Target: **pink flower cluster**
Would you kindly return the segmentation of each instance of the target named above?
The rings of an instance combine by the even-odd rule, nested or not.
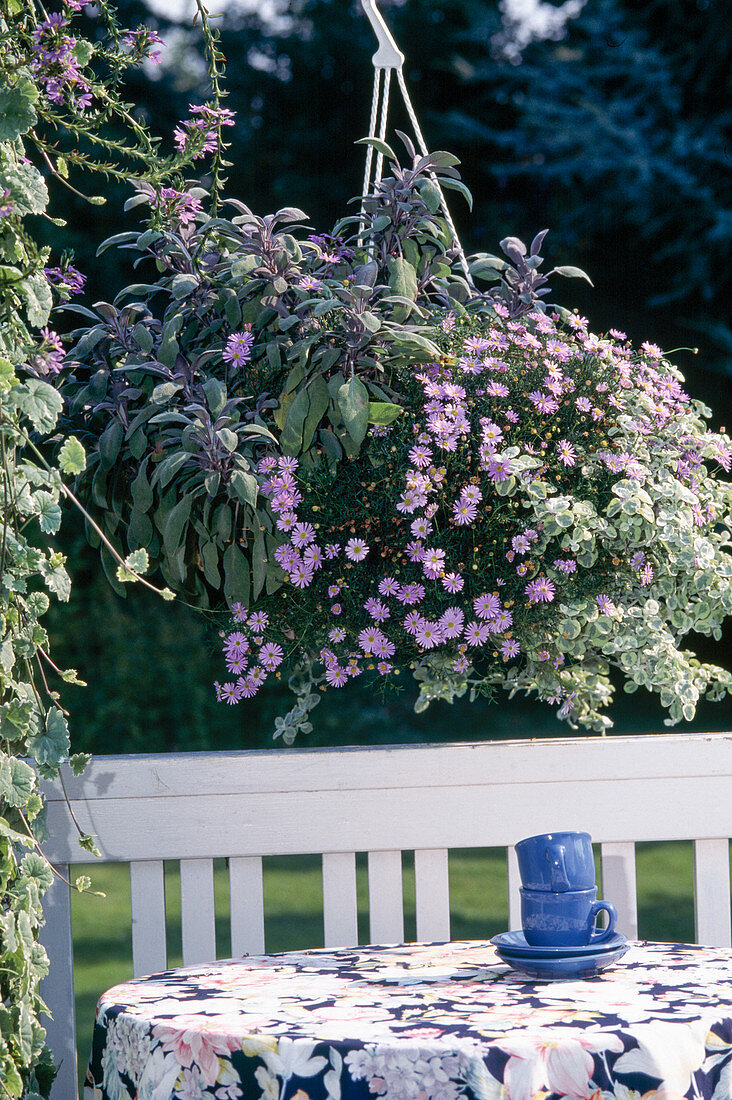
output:
[[[313,505],[296,458],[270,455],[259,462],[258,472],[282,541],[273,554],[292,593],[292,605],[308,618],[306,647],[320,659],[325,684],[339,688],[368,669],[384,677],[429,657],[439,657],[447,671],[485,676],[485,666],[519,659],[560,668],[566,659],[554,632],[562,597],[589,594],[603,614],[615,613],[615,588],[597,592],[617,567],[645,587],[655,580],[651,548],[614,547],[606,562],[589,573],[556,534],[546,532],[538,510],[531,527],[521,483],[546,481],[555,502],[563,495],[579,498],[620,478],[642,481],[647,474],[637,456],[609,442],[622,413],[626,437],[635,432],[651,450],[679,447],[662,429],[687,406],[688,399],[654,345],[646,345],[640,358],[617,332],[604,339],[588,334],[584,318],[571,318],[572,334],[558,331],[553,320],[539,313],[516,321],[500,314],[498,322],[456,344],[454,317],[441,326],[458,353],[421,368],[413,377],[421,393],[410,402],[412,420],[397,425],[394,447],[381,443],[386,471],[407,460],[402,479],[390,493],[387,512],[376,515],[354,498],[354,515],[328,514],[328,503]],[[704,474],[703,459],[693,438],[683,441],[674,473],[693,490]],[[568,713],[575,696],[556,682],[554,699]],[[721,436],[715,457],[728,470],[732,459]],[[374,446],[394,430],[376,426],[371,433]],[[708,508],[698,507],[700,525],[715,521]],[[219,691],[236,694],[240,681]]]
[[[248,612],[241,603],[233,603],[231,610],[233,619],[238,628],[228,633],[222,632],[223,642],[222,648],[228,671],[237,678],[222,684],[215,682],[217,699],[232,705],[256,695],[271,673],[275,672],[282,662],[284,656],[282,647],[277,643],[265,640],[264,634],[269,622],[269,616],[263,611]]]
[[[206,104],[200,105],[189,104],[189,112],[196,117],[183,122],[174,129],[174,141],[179,151],[191,154],[194,160],[216,150],[219,144],[221,127],[225,126],[229,127],[234,126],[235,113],[225,108],[217,108]]]
[[[35,27],[32,34],[33,54],[30,67],[50,101],[59,105],[73,106],[78,110],[86,110],[92,103],[91,87],[76,56],[77,38],[65,31],[69,24],[69,19],[58,13],[52,13]],[[82,10],[75,6],[71,12]]]
[[[187,192],[182,192],[172,188],[160,188],[150,199],[151,208],[157,212],[166,223],[179,225],[184,228],[195,224],[195,216],[202,211],[201,201]]]

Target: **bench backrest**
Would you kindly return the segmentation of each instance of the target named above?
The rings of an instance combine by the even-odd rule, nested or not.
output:
[[[213,858],[227,857],[229,869],[232,954],[264,951],[262,856],[315,853],[322,856],[325,945],[335,947],[357,943],[356,853],[368,852],[369,942],[400,942],[404,939],[401,852],[414,851],[417,939],[426,941],[450,939],[448,853],[452,848],[507,847],[510,928],[519,927],[518,876],[513,844],[522,837],[551,830],[584,829],[601,845],[603,895],[617,904],[619,930],[632,938],[637,932],[634,844],[639,841],[694,840],[696,942],[730,946],[729,838],[732,833],[732,735],[674,735],[496,742],[333,750],[300,750],[96,757],[81,777],[64,776],[71,809],[81,828],[96,835],[103,860],[130,863],[134,975],[156,972],[166,967],[164,860],[180,860],[183,961],[189,965],[215,958]],[[55,1019],[48,1025],[49,1043],[63,1064],[53,1095],[60,1100],[75,1096],[76,1082],[70,897],[60,880],[47,895],[44,941],[53,964],[43,992]],[[50,837],[46,854],[67,878],[69,863],[88,861],[60,784],[46,784]]]

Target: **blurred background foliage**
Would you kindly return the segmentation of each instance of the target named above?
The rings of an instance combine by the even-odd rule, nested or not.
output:
[[[471,215],[457,196],[451,206],[466,249],[496,251],[499,239],[510,234],[526,239],[548,225],[547,262],[576,264],[590,273],[595,288],[574,283],[555,288],[558,300],[589,317],[594,331],[615,327],[668,348],[699,346],[699,355],[679,350],[672,357],[686,375],[688,391],[715,408],[714,424],[724,423],[732,358],[729,245],[732,234],[729,131],[732,22],[723,0],[575,0],[556,6],[538,0],[382,0],[380,5],[406,58],[405,74],[429,147],[455,151],[476,203]],[[227,62],[227,107],[238,112],[231,138],[228,192],[262,215],[284,205],[302,206],[319,232],[330,227],[362,185],[363,151],[352,144],[368,131],[375,39],[359,4],[347,0],[229,0],[217,21]],[[284,685],[233,709],[215,702],[211,681],[224,674],[212,628],[185,606],[162,606],[140,591],[121,602],[110,590],[71,515],[63,548],[76,564],[71,605],[54,610],[53,643],[90,686],[66,691],[77,751],[108,752],[254,747],[270,745],[273,717],[288,707]],[[310,745],[566,734],[549,710],[519,701],[436,707],[420,718],[411,713],[411,691],[384,701],[353,686],[324,700],[315,713]],[[121,25],[150,24],[167,40],[160,64],[137,75],[127,86],[129,101],[168,145],[177,121],[208,94],[199,31],[186,20],[186,0],[118,0]],[[89,299],[109,298],[130,279],[123,252],[94,257],[101,239],[134,226],[134,214],[121,214],[129,190],[110,183],[105,208],[90,208],[73,195],[61,195],[68,229],[49,229],[56,249],[72,248],[88,279]],[[639,695],[619,698],[614,714],[618,733],[661,729],[661,712]],[[692,729],[732,728],[732,705],[728,702],[701,709]],[[730,646],[700,639],[698,652],[722,664]],[[391,124],[410,129],[394,95]]]

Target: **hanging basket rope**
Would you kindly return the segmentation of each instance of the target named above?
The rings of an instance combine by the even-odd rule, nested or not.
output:
[[[428,150],[403,74],[404,55],[399,49],[374,0],[361,0],[362,7],[370,22],[380,45],[372,59],[374,70],[374,79],[369,132],[369,137],[385,141],[387,126],[392,72],[396,72],[397,80],[404,104],[421,154],[428,155]],[[381,183],[383,167],[383,153],[377,150],[374,164],[374,147],[368,144],[367,148],[360,217],[360,231],[364,232],[366,224],[366,202],[368,197]],[[469,285],[474,287],[466,256],[449,210],[443,190],[435,174],[430,172],[430,176],[438,189],[442,211],[452,236],[453,246],[457,252],[462,270]]]

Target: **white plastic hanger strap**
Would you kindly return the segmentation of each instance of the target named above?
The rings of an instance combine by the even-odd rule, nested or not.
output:
[[[469,286],[474,286],[465,254],[447,204],[444,192],[435,173],[431,171],[429,174],[436,186],[440,195],[442,210],[451,233],[454,245],[458,253],[460,264]],[[400,89],[417,141],[420,150],[423,156],[427,156],[429,151],[424,138],[411,99],[401,67],[397,72]]]
[[[403,100],[422,155],[428,155],[428,150],[406,84],[403,72],[404,58],[377,7],[375,0],[361,0],[362,7],[370,21],[380,45],[372,59],[375,72],[369,132],[369,137],[376,138],[376,126],[380,99],[381,105],[378,138],[385,142],[388,115],[391,74],[395,69]],[[430,171],[430,176],[438,189],[442,209],[464,274],[469,286],[474,288],[466,257],[449,210],[443,190],[435,173]],[[360,235],[364,232],[366,225],[366,201],[372,189],[373,146],[369,145],[367,149],[360,217]],[[383,155],[378,149],[373,181],[373,190],[377,189],[382,179]],[[381,89],[381,72],[384,76],[383,95]]]

